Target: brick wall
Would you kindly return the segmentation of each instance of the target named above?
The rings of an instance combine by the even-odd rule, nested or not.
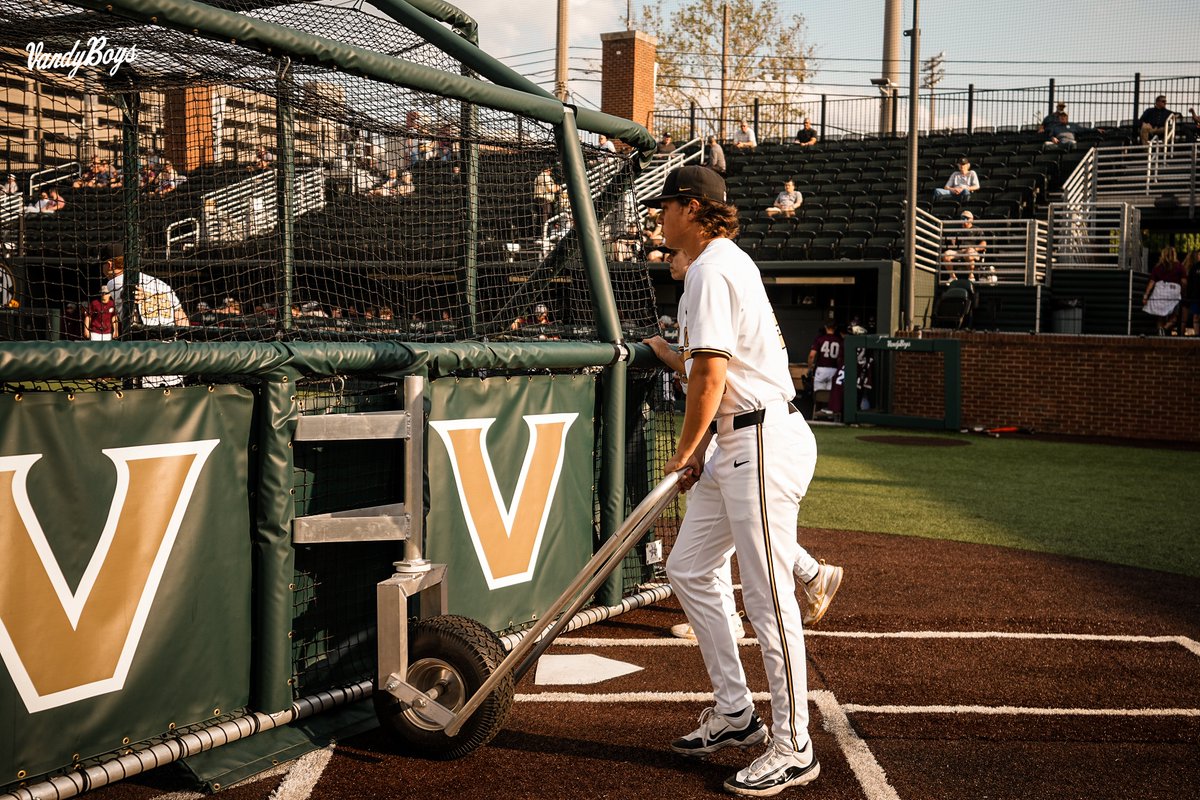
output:
[[[1200,442],[1200,338],[1186,337],[1154,338],[1012,334],[924,331],[925,338],[953,338],[960,341],[962,365],[962,423],[965,427],[1009,425],[1029,428],[1040,433]],[[942,364],[925,353],[896,353],[892,406],[894,413],[941,417],[942,397]]]
[[[602,48],[602,83],[601,110],[607,113],[633,120],[653,131],[653,119],[655,86],[656,38],[641,31],[621,31],[601,34]]]

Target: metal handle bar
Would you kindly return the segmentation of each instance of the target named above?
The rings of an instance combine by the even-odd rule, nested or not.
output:
[[[453,717],[445,727],[446,735],[454,736],[497,686],[511,672],[519,680],[553,642],[574,615],[621,562],[644,532],[660,515],[680,491],[679,481],[685,471],[681,470],[668,475],[654,487],[630,514],[615,534],[597,551],[571,583],[538,621],[516,645],[479,689]],[[550,634],[542,636],[549,628]]]

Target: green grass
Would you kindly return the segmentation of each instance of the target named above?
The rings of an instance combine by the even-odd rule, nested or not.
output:
[[[1077,444],[888,429],[816,427],[819,453],[816,475],[801,508],[801,526],[879,532],[981,543],[1089,558],[1200,577],[1200,522],[1194,490],[1200,470],[1200,453],[1088,444]],[[858,438],[867,435],[938,436],[962,439],[970,444],[962,447],[914,447],[865,442]]]

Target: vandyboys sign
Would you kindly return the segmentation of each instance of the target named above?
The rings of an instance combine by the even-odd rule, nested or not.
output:
[[[136,46],[131,44],[127,47],[110,47],[106,36],[96,36],[88,39],[86,45],[77,39],[71,49],[65,52],[47,52],[43,42],[32,42],[26,45],[28,67],[32,72],[68,69],[67,77],[74,77],[81,67],[96,67],[109,66],[108,75],[115,75],[122,64],[135,61],[137,54]]]

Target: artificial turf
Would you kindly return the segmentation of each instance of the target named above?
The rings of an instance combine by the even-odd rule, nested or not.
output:
[[[891,533],[990,544],[1094,559],[1200,577],[1200,521],[1193,489],[1200,470],[1200,452],[1040,440],[1017,436],[999,439],[969,434],[816,426],[819,455],[815,477],[801,506],[801,526]],[[896,445],[864,441],[861,436],[928,436],[966,441],[966,446],[938,447]]]

